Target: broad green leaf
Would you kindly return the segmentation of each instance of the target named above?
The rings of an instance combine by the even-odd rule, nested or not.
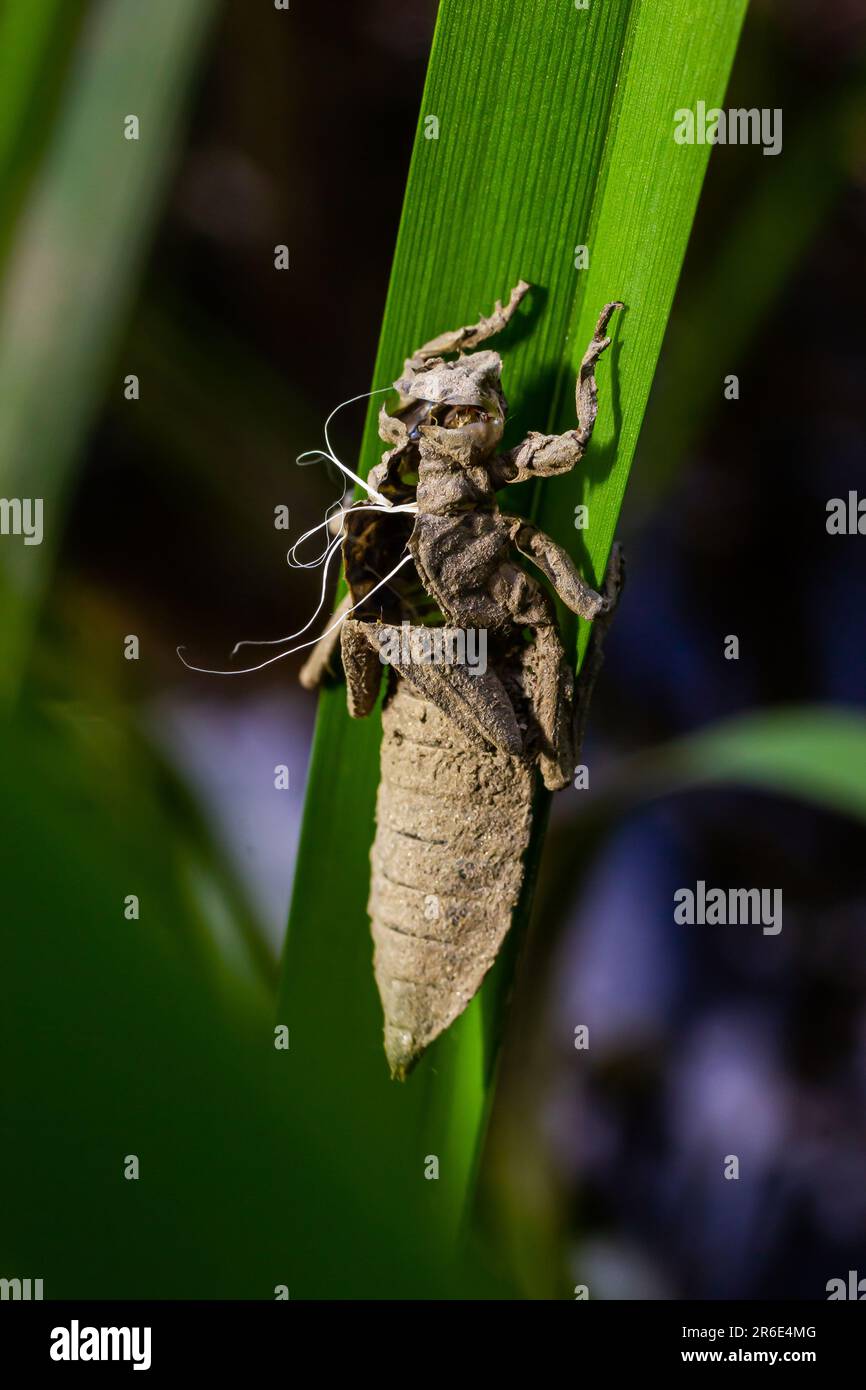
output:
[[[581,558],[592,578],[603,573],[709,152],[707,145],[679,146],[673,139],[675,109],[721,103],[745,8],[745,0],[606,0],[581,11],[566,0],[490,0],[483,4],[444,0],[439,13],[373,380],[376,389],[392,382],[412,348],[442,330],[473,321],[522,277],[537,287],[497,346],[503,352],[514,442],[530,430],[573,425],[574,373],[602,304],[620,297],[629,307],[613,327],[614,347],[598,368],[601,413],[584,473],[547,484],[538,496],[504,497],[506,505],[535,513],[546,528],[581,556],[574,504],[588,501],[591,517]],[[482,1001],[508,987],[506,965],[403,1085],[390,1082],[381,1047],[381,1016],[372,976],[366,903],[378,768],[379,721],[349,722],[342,688],[322,696],[284,966],[281,1013],[291,1025],[298,1066],[293,1102],[314,1105],[339,1145],[351,1146],[371,1183],[385,1185],[410,1221],[433,1240],[448,1235],[463,1208],[487,1108],[495,1039],[483,1025]],[[373,399],[362,448],[362,472],[380,457]],[[440,1157],[440,1181],[424,1182],[421,1164],[426,1153]],[[575,247],[589,246],[589,270],[575,269]],[[545,809],[540,805],[537,841],[541,839]]]

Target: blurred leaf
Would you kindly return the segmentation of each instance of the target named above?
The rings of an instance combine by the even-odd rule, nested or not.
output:
[[[4,1068],[0,1184],[8,1195],[0,1225],[0,1266],[5,1274],[43,1278],[46,1298],[274,1298],[276,1284],[287,1284],[292,1298],[361,1298],[383,1289],[393,1297],[459,1297],[468,1291],[500,1292],[496,1283],[475,1269],[447,1269],[417,1241],[417,1229],[377,1180],[360,1167],[353,1147],[335,1145],[331,1128],[294,1096],[295,1050],[276,1051],[270,1000],[203,965],[189,899],[171,865],[173,830],[130,764],[126,795],[105,797],[110,778],[85,756],[75,733],[48,720],[0,724],[0,878],[4,888],[0,930],[0,1050],[15,1063]],[[91,744],[111,756],[112,729],[93,727]],[[140,920],[124,919],[124,897],[132,891],[140,896]],[[125,1157],[139,1158],[139,1180],[124,1179]]]
[[[821,804],[836,812],[866,819],[866,718],[861,713],[833,707],[795,706],[741,716],[629,760],[613,777],[610,785],[615,794],[662,795],[708,783],[743,783]]]
[[[0,188],[4,189],[0,214],[0,263],[5,253],[24,187],[35,166],[54,115],[59,85],[84,9],[83,0],[11,0],[0,8]]]
[[[712,785],[746,785],[770,794],[792,796],[838,813],[866,820],[866,715],[842,707],[806,705],[785,707],[745,714],[626,758],[608,769],[603,786],[597,785],[592,795],[571,803],[571,813],[560,817],[551,838],[550,871],[544,883],[544,903],[550,921],[549,946],[573,893],[571,886],[575,860],[589,864],[614,822],[641,802]]]
[[[20,216],[5,268],[0,305],[0,492],[7,497],[43,498],[45,537],[41,546],[6,542],[0,550],[0,594],[5,619],[0,634],[0,694],[14,694],[21,677],[37,606],[62,529],[64,501],[75,457],[91,419],[142,262],[159,200],[178,150],[176,132],[215,0],[102,0],[89,12],[41,165]],[[140,140],[124,139],[125,115],[139,116]],[[26,101],[16,107],[23,119]]]
[[[273,1004],[274,966],[246,897],[216,847],[197,805],[176,773],[155,748],[108,700],[78,705],[65,698],[59,707],[45,706],[54,724],[48,731],[60,753],[62,765],[75,772],[75,791],[98,821],[102,817],[117,824],[112,836],[115,853],[127,867],[128,891],[147,898],[147,919],[162,931],[171,926],[183,933],[178,942],[210,980],[235,999],[248,994],[260,1006]],[[151,884],[146,895],[136,887],[141,878]]]
[[[621,296],[629,309],[613,326],[615,344],[599,371],[601,410],[585,473],[548,484],[540,495],[508,498],[517,511],[533,508],[545,527],[575,550],[574,505],[587,500],[591,518],[584,561],[591,576],[602,575],[709,152],[706,146],[679,146],[672,139],[675,109],[722,100],[746,0],[712,0],[697,10],[690,0],[609,0],[585,10],[533,0],[477,5],[445,0],[440,9],[373,380],[377,389],[393,380],[410,350],[433,334],[474,319],[523,276],[537,288],[502,342],[514,441],[531,429],[564,428],[574,424],[574,374],[603,303]],[[373,980],[366,903],[378,768],[379,719],[350,724],[343,689],[333,689],[321,703],[285,959],[282,1004],[312,1106],[338,1146],[352,1147],[362,1168],[392,1193],[392,1202],[437,1243],[447,1236],[463,1207],[489,1099],[496,1009],[483,1021],[483,1002],[508,988],[505,964],[465,1014],[432,1049],[404,1086],[389,1082],[381,1044],[381,1012]],[[381,453],[373,400],[365,432],[361,469],[368,469]],[[419,1176],[426,1152],[440,1156],[440,1182],[424,1183]],[[577,245],[590,246],[590,270],[574,269]],[[439,139],[424,138],[424,118],[439,117]],[[545,808],[539,805],[534,856],[543,834]]]
[[[489,1209],[485,1214],[502,1260],[518,1271],[522,1290],[529,1297],[555,1298],[566,1277],[563,1175],[559,1164],[538,1126],[540,1076],[549,1071],[551,1041],[537,1022],[546,1016],[564,932],[578,897],[580,883],[610,844],[613,833],[646,802],[688,791],[694,797],[717,785],[747,787],[765,795],[794,797],[835,813],[866,820],[866,716],[849,708],[814,706],[786,707],[739,716],[604,767],[589,793],[571,798],[553,824],[539,894],[539,910],[527,943],[528,969],[518,985],[514,1007],[519,1048],[510,1044],[504,1063],[507,1103],[497,1107],[492,1137],[484,1158]],[[763,813],[759,802],[752,810],[756,826]]]

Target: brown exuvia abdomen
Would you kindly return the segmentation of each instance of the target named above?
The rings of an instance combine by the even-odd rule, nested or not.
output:
[[[465,1009],[496,957],[511,920],[523,882],[525,853],[530,837],[535,770],[517,758],[474,744],[442,713],[399,678],[382,712],[383,738],[369,909],[375,948],[375,972],[384,1012],[386,1052],[393,1074],[402,1078],[426,1047]]]

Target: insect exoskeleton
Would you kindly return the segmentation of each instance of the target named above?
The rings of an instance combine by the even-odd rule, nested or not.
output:
[[[382,712],[383,738],[369,902],[376,976],[383,1007],[386,1053],[393,1075],[402,1079],[432,1041],[465,1010],[497,955],[520,897],[536,787],[558,788],[570,783],[600,656],[600,642],[621,585],[621,557],[615,553],[602,594],[587,585],[566,551],[529,521],[500,513],[496,493],[505,484],[564,474],[581,461],[598,411],[594,365],[611,340],[604,333],[618,301],[605,305],[576,376],[576,428],[551,437],[534,432],[514,448],[498,454],[507,410],[497,352],[467,352],[505,327],[530,287],[522,280],[487,319],[432,339],[405,361],[394,412],[380,412],[380,435],[391,446],[364,484],[374,501],[357,504],[345,515],[343,552],[348,594],[301,675],[306,686],[320,681],[340,646],[350,714],[363,718],[377,707],[384,665],[390,666]],[[596,625],[578,682],[564,653],[551,594],[524,566],[527,559],[572,612]],[[470,671],[455,654],[469,646],[430,642],[430,634],[463,639],[481,630],[485,638],[486,665]],[[410,640],[392,643],[394,623]]]
[[[433,703],[420,696],[401,678],[382,710],[383,735],[369,906],[375,950],[374,967],[385,1016],[385,1050],[393,1075],[403,1078],[417,1057],[466,1008],[495,960],[517,904],[523,880],[523,862],[531,831],[535,771],[525,759],[479,746]]]

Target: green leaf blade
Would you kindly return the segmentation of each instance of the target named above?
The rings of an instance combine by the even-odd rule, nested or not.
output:
[[[512,510],[535,511],[541,525],[570,549],[596,580],[603,574],[709,152],[707,147],[680,147],[673,142],[674,110],[698,100],[721,102],[745,9],[745,0],[710,0],[696,16],[691,0],[608,0],[584,10],[532,0],[480,5],[444,0],[439,13],[372,385],[386,387],[415,347],[438,332],[474,321],[522,277],[536,288],[496,344],[504,359],[503,383],[513,411],[508,443],[530,432],[574,426],[574,375],[603,303],[623,297],[629,309],[614,328],[614,347],[598,368],[601,413],[583,473],[546,484],[534,500],[523,488],[502,499]],[[357,1144],[365,1169],[393,1187],[424,1239],[443,1236],[464,1206],[489,1103],[492,1034],[484,1000],[508,985],[497,969],[465,1013],[428,1053],[404,1086],[388,1082],[366,909],[379,737],[378,716],[353,724],[345,713],[344,692],[340,687],[323,693],[285,956],[280,1006],[286,1022],[300,1022],[307,1074],[296,1085],[313,1089],[346,1142]],[[381,456],[373,398],[360,451],[362,474]],[[590,505],[591,529],[583,535],[574,530],[574,505],[583,499]],[[440,1182],[421,1182],[423,1154],[439,1155]],[[590,245],[590,269],[575,269],[575,246]],[[439,118],[439,140],[425,138],[426,116]],[[360,1109],[368,1120],[356,1129]]]

